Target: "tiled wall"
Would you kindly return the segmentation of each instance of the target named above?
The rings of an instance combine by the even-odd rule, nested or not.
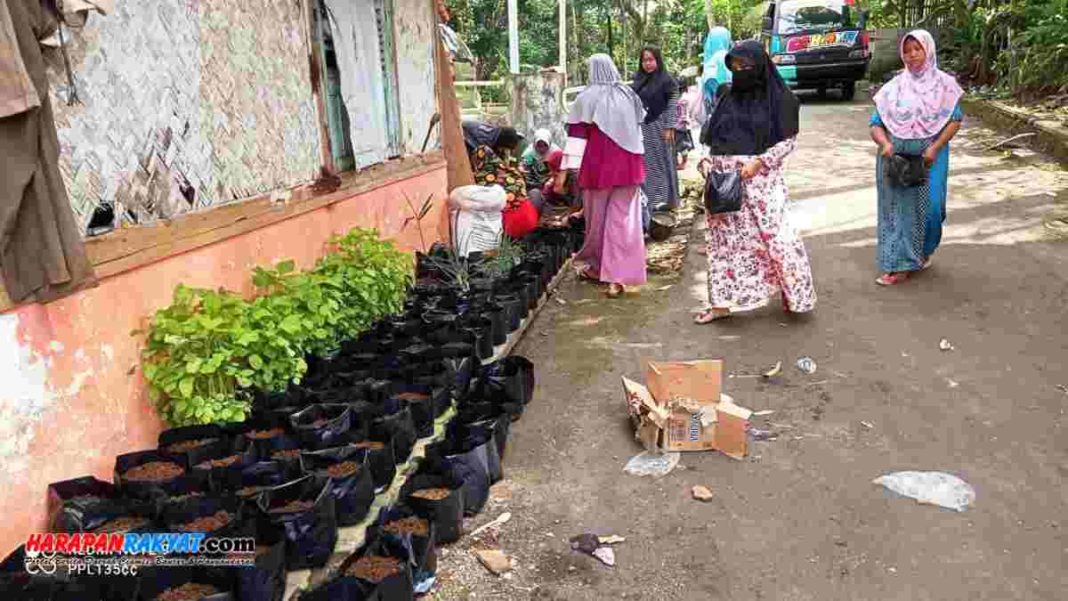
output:
[[[314,179],[319,163],[319,139],[308,65],[305,17],[299,0],[118,0],[113,15],[92,15],[84,28],[67,32],[70,58],[80,104],[67,105],[70,91],[60,61],[52,71],[52,89],[62,153],[61,164],[75,214],[85,226],[100,202],[111,202],[123,223],[147,223]]]

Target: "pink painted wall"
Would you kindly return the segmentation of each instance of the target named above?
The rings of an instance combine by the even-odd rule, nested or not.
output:
[[[430,194],[443,200],[447,180],[443,162],[439,169],[377,189],[303,215],[105,279],[98,287],[49,304],[21,307],[0,316],[0,517],[0,558],[25,541],[27,534],[46,530],[46,490],[48,483],[89,474],[111,481],[115,455],[154,447],[162,426],[148,400],[140,371],[140,340],[130,335],[156,310],[167,305],[177,284],[250,292],[252,267],[292,258],[305,268],[320,257],[330,236],[357,226],[377,228],[382,237],[395,240],[402,249],[415,250],[421,245],[416,227],[401,228],[410,214],[402,193],[420,203]],[[427,245],[448,235],[443,202],[439,200],[423,222]]]

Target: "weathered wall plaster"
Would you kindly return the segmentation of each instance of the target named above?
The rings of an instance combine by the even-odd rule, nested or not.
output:
[[[382,236],[411,251],[421,246],[418,228],[403,225],[409,213],[404,198],[443,198],[446,184],[444,165],[426,173],[269,226],[103,280],[100,286],[46,305],[29,305],[0,316],[0,462],[0,515],[5,516],[0,534],[0,558],[23,542],[28,534],[46,529],[46,490],[49,483],[89,474],[111,481],[115,455],[154,447],[161,425],[147,397],[140,371],[140,340],[129,333],[143,326],[147,317],[170,302],[174,288],[180,283],[202,287],[221,287],[251,293],[251,268],[291,257],[302,267],[311,266],[324,250],[330,236],[357,226],[376,228]],[[422,223],[427,245],[447,234],[444,203],[439,200]]]

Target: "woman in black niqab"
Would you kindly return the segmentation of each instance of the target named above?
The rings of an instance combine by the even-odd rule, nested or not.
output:
[[[708,124],[703,133],[702,142],[710,147],[712,155],[759,155],[776,144],[797,135],[799,130],[799,100],[789,89],[761,45],[755,41],[746,41],[734,47],[728,54],[726,60],[732,72],[732,80],[714,108]]]
[[[717,94],[717,103],[702,136],[702,142],[711,148],[711,156],[703,160],[699,168],[704,173],[738,171],[743,179],[741,207],[737,211],[707,215],[707,242],[709,307],[697,315],[695,322],[702,324],[763,306],[774,296],[781,295],[784,308],[789,313],[805,313],[815,308],[816,294],[806,250],[802,240],[790,221],[787,189],[784,176],[785,160],[794,149],[799,128],[799,102],[782,79],[759,43],[748,40],[728,52],[727,63],[732,72],[732,83]]]

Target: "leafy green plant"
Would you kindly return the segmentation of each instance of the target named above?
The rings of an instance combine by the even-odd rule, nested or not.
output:
[[[173,426],[243,420],[249,415],[251,390],[278,391],[302,378],[307,369],[306,354],[326,354],[336,349],[342,341],[356,336],[381,317],[400,311],[412,279],[411,257],[378,238],[376,231],[356,229],[331,239],[330,250],[310,271],[298,272],[293,261],[283,261],[270,268],[257,268],[252,275],[257,294],[251,301],[226,290],[213,291],[178,286],[171,305],[157,312],[151,320],[143,353],[144,374],[152,398],[161,416]]]
[[[303,373],[304,365],[290,342],[275,331],[256,327],[249,303],[231,292],[196,289],[180,285],[175,292],[172,305],[157,312],[152,319],[143,353],[145,378],[149,385],[150,395],[162,417],[171,425],[233,421],[242,421],[248,414],[250,403],[246,390],[255,386],[269,388],[278,381],[288,379],[289,372]],[[282,366],[272,359],[276,356],[297,357],[289,366]],[[286,371],[283,378],[279,371]]]
[[[524,257],[524,251],[521,245],[515,242],[510,236],[503,235],[500,244],[483,266],[483,270],[489,275],[493,277],[503,277],[510,273],[513,268],[521,263]]]

